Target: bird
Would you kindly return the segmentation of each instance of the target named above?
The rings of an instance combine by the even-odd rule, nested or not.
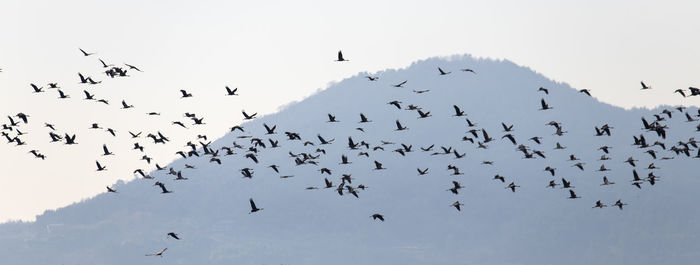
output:
[[[59,94],[59,98],[62,99],[70,98],[70,96],[64,93],[62,90],[59,89],[57,90]]]
[[[112,188],[108,186],[106,186],[108,192],[111,193],[117,193],[117,191]]]
[[[34,89],[33,93],[39,93],[44,92],[43,89],[43,87],[39,87],[32,83],[32,84],[29,85],[33,88],[33,91]]]
[[[360,113],[360,117],[361,119],[360,123],[364,123],[371,122],[371,120],[368,120],[366,116],[362,113]]]
[[[397,87],[398,88],[403,87],[403,85],[407,83],[407,80],[403,81],[403,82],[393,85],[393,87]]]
[[[424,118],[431,117],[430,111],[426,112],[424,112],[419,109],[419,110],[416,111],[419,113],[419,118]]]
[[[621,210],[623,210],[623,206],[628,204],[624,203],[622,203],[621,200],[617,200],[615,204],[612,206],[616,206]]]
[[[106,170],[106,166],[102,166],[98,161],[96,161],[97,171],[104,171]]]
[[[102,63],[103,67],[103,68],[107,68],[111,66],[115,66],[114,65],[110,64],[109,65],[102,60],[103,59],[97,59]]]
[[[375,220],[379,219],[379,220],[383,222],[385,221],[384,216],[378,213],[374,213],[376,214],[371,215],[371,219],[372,218]]]
[[[499,180],[504,183],[505,181],[505,177],[504,177],[500,175],[496,174],[493,179],[495,180]]]
[[[379,77],[375,77],[371,76],[367,75],[369,76],[365,76],[365,78],[366,78],[370,81],[375,81],[379,79]]]
[[[95,100],[95,96],[94,94],[90,94],[88,91],[84,90],[83,91],[85,95],[84,101],[85,100]]]
[[[476,72],[472,69],[467,68],[463,68],[464,69],[460,69],[462,70],[460,71],[469,72],[476,74]]]
[[[328,121],[326,122],[338,122],[340,121],[336,120],[336,116],[333,115],[329,113],[327,114],[328,118]]]
[[[124,101],[126,100],[122,100],[122,109],[127,109],[135,107],[133,105],[129,105]]]
[[[179,236],[177,236],[179,235],[173,232],[169,232],[168,234],[167,232],[167,236],[171,237],[177,240],[180,240]]]
[[[458,194],[458,190],[464,188],[460,183],[456,181],[452,181],[453,185],[454,186],[449,189],[447,189],[447,191],[451,191],[454,194]]]
[[[337,58],[336,62],[337,61],[341,62],[344,61],[348,61],[350,60],[344,59],[342,52],[343,51],[338,51]]]
[[[673,92],[676,93],[678,93],[685,98],[686,96],[686,95],[683,89],[677,89]]]
[[[66,141],[65,145],[73,145],[78,143],[76,142],[75,141],[76,136],[75,134],[71,136],[70,135],[66,133],[64,138]]]
[[[165,194],[168,193],[172,193],[172,191],[166,189],[166,188],[164,184],[158,181],[154,184],[154,186],[158,186],[160,187],[162,191],[161,193]]]
[[[455,109],[455,115],[453,116],[464,116],[465,114],[465,112],[460,109],[457,105],[453,105],[454,111]],[[467,121],[470,125],[471,128],[472,127],[474,126],[471,126],[471,122],[467,119]]]
[[[180,90],[181,94],[182,94],[181,98],[186,98],[194,96],[190,93],[189,93],[185,90]]]
[[[581,93],[583,93],[589,96],[591,96],[590,91],[589,89],[582,89],[578,91]]]
[[[35,150],[32,150],[28,152],[32,154],[37,158],[41,158],[39,159],[45,160],[46,156],[42,154],[38,152],[40,151]]]
[[[227,92],[227,96],[236,96],[240,94],[236,94],[236,93],[238,89],[239,88],[235,88],[232,90],[227,86],[225,86],[225,88]]]
[[[244,111],[242,111],[243,117],[244,115],[245,120],[250,120],[254,118],[256,118],[254,117],[258,114],[257,113],[251,114],[253,115],[249,115]],[[241,130],[242,132],[242,129]]]
[[[548,94],[548,92],[549,92],[547,88],[541,87],[539,87],[538,91],[541,91],[546,93],[544,94]]]
[[[461,211],[461,206],[465,204],[460,203],[459,201],[455,201],[455,202],[450,205],[454,207],[459,211]]]
[[[607,207],[607,205],[603,204],[599,199],[597,202],[596,200],[595,206],[591,207],[594,208],[600,208]]]
[[[114,155],[113,153],[109,151],[106,145],[107,144],[103,144],[103,156]]]
[[[427,168],[423,170],[422,170],[419,168],[417,168],[418,174],[421,175],[426,175],[429,169],[430,168]]]
[[[603,179],[603,183],[599,185],[603,186],[615,184],[615,182],[612,182],[608,180],[607,176],[604,176]]]
[[[513,129],[514,125],[509,125],[511,126],[506,125],[503,121],[501,124],[504,129],[503,133],[504,132],[509,132],[513,131]]]
[[[408,129],[407,127],[403,127],[398,119],[397,121],[396,119],[396,123],[395,121],[397,129],[395,130],[398,131],[406,130]]]
[[[562,178],[562,189],[567,188],[574,188],[576,187],[572,186],[570,181],[568,181],[564,178]]]
[[[583,198],[581,197],[576,195],[576,193],[571,189],[569,189],[569,191],[570,195],[568,199],[572,199]]]
[[[641,90],[651,89],[652,88],[648,86],[642,81],[640,82],[642,87]]]
[[[84,50],[81,48],[78,49],[82,52],[82,54],[85,56],[89,56],[94,54],[96,53],[89,53]]]
[[[387,169],[382,167],[382,163],[379,162],[375,160],[374,162],[375,166],[374,170],[382,170]]]
[[[438,68],[438,69],[440,73],[440,75],[446,75],[452,73],[450,72],[446,72],[439,67]]]
[[[261,210],[263,210],[263,208],[257,208],[252,198],[249,199],[249,200],[251,208],[251,212],[250,210],[249,214],[257,212]]]
[[[131,69],[141,72],[144,72],[141,70],[137,67],[136,66],[125,63],[123,64],[130,68]]]
[[[553,108],[551,107],[546,103],[544,99],[541,99],[541,109],[539,110],[548,110]]]
[[[513,182],[511,182],[507,187],[506,185],[506,189],[511,189],[513,193],[514,192],[515,192],[516,187],[521,187],[517,185]]]
[[[163,253],[168,249],[167,247],[157,252],[149,254],[146,254],[146,256],[157,256],[162,257]]]

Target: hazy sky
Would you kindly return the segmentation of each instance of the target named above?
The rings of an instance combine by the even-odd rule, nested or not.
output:
[[[29,146],[16,148],[2,143],[3,172],[0,176],[0,220],[21,219],[30,220],[45,209],[59,207],[103,191],[118,179],[130,179],[134,168],[153,168],[137,160],[141,154],[130,149],[133,143],[126,131],[162,132],[183,139],[205,133],[211,137],[220,136],[242,119],[240,111],[272,113],[280,106],[305,97],[333,82],[360,72],[405,67],[418,59],[467,53],[479,57],[504,58],[529,67],[553,79],[591,90],[592,95],[603,101],[626,108],[683,102],[689,105],[700,105],[699,98],[682,100],[672,90],[700,85],[698,78],[700,55],[700,25],[695,17],[700,5],[698,1],[384,1],[358,1],[343,3],[327,1],[21,1],[0,1],[0,86],[3,92],[0,102],[1,117],[22,112],[29,114],[31,126],[23,127]],[[113,64],[130,63],[145,70],[126,79],[107,79],[97,58]],[[50,145],[44,122],[56,124],[58,132],[78,133],[79,146]],[[187,121],[181,114],[187,111],[204,116],[208,127],[178,130],[169,123],[175,120]],[[165,166],[183,146],[153,147],[148,154]],[[55,90],[42,94],[31,94],[30,82],[44,87],[49,82],[57,82],[72,98],[60,101]],[[110,107],[82,100],[84,88],[111,101]],[[105,82],[94,88],[78,84],[78,71]],[[86,130],[94,122],[116,129],[119,137],[110,139],[104,132]],[[26,152],[35,148],[48,155],[47,161],[38,161]],[[107,143],[119,158],[100,156],[102,143]],[[224,97],[226,85],[239,88],[241,97]],[[636,93],[642,80],[655,89],[647,93]],[[108,172],[95,172],[95,159],[108,165]],[[137,108],[119,111],[118,105],[123,98]],[[196,96],[190,99],[180,99],[178,89],[186,89]],[[338,50],[342,50],[349,62],[333,63]],[[151,111],[162,112],[161,118],[151,119],[144,114]],[[98,54],[88,57],[81,56],[78,47]]]

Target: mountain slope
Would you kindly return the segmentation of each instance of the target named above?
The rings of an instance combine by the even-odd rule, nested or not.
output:
[[[236,149],[236,155],[219,157],[223,164],[211,163],[207,155],[178,160],[169,165],[189,179],[176,181],[164,171],[153,172],[154,180],[140,179],[115,185],[119,193],[102,195],[37,217],[36,222],[0,224],[0,255],[11,264],[43,264],[47,261],[68,264],[149,264],[153,263],[184,264],[278,263],[291,264],[571,264],[687,264],[700,256],[693,246],[700,236],[699,216],[694,210],[697,159],[651,147],[659,153],[656,160],[633,144],[632,135],[644,134],[649,144],[659,140],[670,146],[695,136],[696,122],[684,122],[684,116],[674,109],[673,118],[660,122],[669,126],[667,139],[657,139],[656,133],[642,130],[641,116],[651,121],[662,109],[629,111],[599,102],[567,86],[509,62],[455,57],[420,61],[407,68],[376,73],[380,80],[368,82],[364,73],[351,77],[277,113],[242,124],[246,132],[233,132],[209,145],[214,149],[241,143],[246,149]],[[524,159],[521,152],[505,138],[501,122],[513,125],[517,142],[544,152],[547,158]],[[342,174],[352,174],[352,186],[367,185],[355,198],[346,192],[342,197],[333,189],[323,189],[325,177],[338,186]],[[263,139],[268,148],[258,147],[258,165],[245,157],[251,138],[237,138],[243,134]],[[646,182],[639,189],[631,185],[633,168],[644,178],[650,171],[662,178],[653,186]],[[568,189],[545,188],[551,179],[560,183],[562,176],[571,182],[581,199],[568,199]],[[288,153],[319,155],[318,166],[310,164],[296,165]],[[458,105],[478,130],[477,137],[471,135],[464,117],[455,117],[454,105]],[[467,155],[459,160],[453,155],[430,155],[447,146]],[[612,125],[612,136],[595,136],[594,126]],[[370,149],[349,150],[348,139],[370,143]],[[433,115],[420,120],[416,111],[404,110],[410,103]],[[612,146],[609,161],[598,161],[603,145]],[[476,142],[483,141],[482,127],[495,140],[478,149]],[[466,187],[456,195],[448,191],[454,179]],[[567,133],[557,137],[550,121],[560,122]],[[250,197],[264,210],[248,215]],[[572,153],[586,163],[583,171],[573,166]],[[393,151],[403,144],[414,146],[405,156]],[[167,247],[163,259],[143,256]],[[277,125],[276,134],[266,135],[262,124]],[[248,167],[254,172],[252,179],[242,178],[239,170]],[[303,140],[288,141],[284,131],[298,133]],[[155,180],[164,183],[173,193],[161,194]],[[451,175],[447,165],[457,166],[464,175]],[[628,204],[622,211],[611,205],[618,199]],[[604,175],[617,183],[610,186],[600,186]],[[539,111],[541,98],[555,109]],[[328,145],[320,145],[317,135],[336,141]],[[601,200],[610,206],[592,210],[595,200]],[[630,155],[638,160],[636,168],[624,163]],[[385,223],[369,218],[373,213],[384,214]],[[267,138],[279,140],[280,148],[270,148]],[[548,165],[557,168],[555,177],[542,170]],[[521,187],[513,193],[505,186],[512,181]],[[373,122],[360,124],[359,112],[364,114]],[[395,131],[397,118],[409,130]],[[351,164],[339,165],[342,153],[348,156]],[[450,206],[457,200],[464,204],[461,212]],[[177,232],[183,240],[167,238],[167,232]],[[374,170],[374,160],[381,162],[387,170]],[[418,176],[416,168],[429,168],[428,175]],[[504,183],[492,179],[496,173],[507,178]],[[418,148],[435,144],[433,150],[425,153]],[[394,100],[401,101],[401,110],[387,103]],[[527,139],[536,136],[543,137],[541,145]],[[439,76],[437,66],[453,73]],[[280,166],[279,174],[266,166],[273,164]],[[466,67],[475,69],[476,74],[458,71]],[[612,171],[596,172],[602,163]],[[319,171],[323,167],[333,170],[330,176]],[[538,86],[548,88],[549,95],[537,91]],[[329,112],[340,122],[327,122]],[[558,141],[567,149],[552,150]],[[652,161],[660,170],[645,169]],[[461,140],[466,136],[474,138],[475,143]],[[391,86],[407,80],[403,88]],[[431,90],[420,95],[412,90]],[[481,161],[493,161],[494,165],[483,165]],[[185,164],[194,165],[196,169],[185,169]],[[696,108],[684,110],[696,114]],[[381,140],[396,144],[382,145]],[[357,155],[366,151],[370,157]],[[312,185],[319,190],[305,190]],[[304,146],[306,140],[316,144]],[[661,160],[664,155],[675,159]],[[371,150],[380,145],[384,150]]]

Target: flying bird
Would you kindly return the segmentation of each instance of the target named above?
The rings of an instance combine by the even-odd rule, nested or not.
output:
[[[450,205],[454,207],[459,211],[461,211],[461,206],[465,204],[460,203],[459,201],[455,201],[455,202]]]
[[[251,208],[251,212],[250,210],[249,214],[257,212],[261,210],[263,210],[263,208],[257,208],[252,198],[249,199],[249,200]]]
[[[144,72],[143,71],[136,67],[136,66],[125,63],[124,64],[128,67],[130,68],[128,69],[132,69],[140,72]]]
[[[393,85],[393,87],[397,87],[398,88],[403,87],[403,85],[407,83],[407,80],[404,81],[398,84]]]
[[[89,53],[84,50],[81,48],[78,49],[82,52],[82,54],[85,56],[89,56],[94,54],[96,53]]]
[[[337,60],[335,60],[340,62],[344,61],[348,61],[350,60],[344,59],[342,52],[343,51],[339,51],[337,56]]]
[[[232,90],[227,86],[225,86],[225,88],[227,92],[227,96],[236,96],[240,94],[236,94],[236,93],[238,89],[239,88],[235,88]]]
[[[179,235],[173,232],[170,232],[166,235],[173,238],[177,240],[180,240],[179,236],[177,236]]]
[[[541,99],[541,109],[539,110],[545,110],[552,109],[552,107],[551,107],[546,103],[544,99]]]
[[[258,114],[257,113],[251,114],[253,115],[249,115],[244,111],[242,111],[243,117],[244,115],[245,120],[250,120],[254,118],[256,118],[254,117]]]
[[[181,94],[182,94],[181,98],[185,98],[192,97],[192,94],[187,92],[186,90],[180,90]]]
[[[169,248],[165,248],[157,252],[149,254],[146,254],[146,256],[157,256],[162,257],[163,253]]]
[[[651,89],[652,88],[648,86],[642,81],[640,82],[642,87],[641,90]]]

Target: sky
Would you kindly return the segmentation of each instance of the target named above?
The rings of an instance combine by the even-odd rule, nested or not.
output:
[[[684,100],[672,90],[699,85],[700,51],[697,47],[700,25],[694,18],[700,5],[697,1],[430,1],[356,1],[349,3],[330,1],[91,1],[8,1],[0,2],[0,85],[4,94],[0,98],[0,113],[4,116],[23,112],[31,115],[26,147],[0,146],[4,169],[0,177],[0,220],[32,220],[36,214],[93,196],[118,180],[131,180],[135,168],[152,169],[153,165],[112,157],[101,157],[101,146],[106,143],[115,153],[138,157],[142,155],[132,150],[126,131],[164,132],[175,139],[189,139],[201,133],[216,139],[242,120],[241,110],[263,114],[276,112],[281,106],[303,99],[330,84],[359,73],[406,67],[418,59],[467,53],[477,57],[507,59],[577,88],[586,88],[601,101],[625,108],[652,107],[662,104],[700,105],[698,98]],[[130,63],[145,71],[122,79],[109,79],[103,75],[98,57],[112,64]],[[78,146],[49,145],[44,121],[56,125],[58,131],[78,134]],[[205,117],[206,127],[178,130],[169,123],[175,120],[187,121],[182,115],[183,109]],[[175,158],[180,146],[148,146],[149,154],[163,166]],[[32,95],[30,82],[44,87],[49,82],[56,82],[71,95],[71,99],[59,100],[55,91]],[[110,100],[111,106],[81,100],[84,89]],[[78,71],[104,81],[100,85],[89,87],[78,83]],[[86,129],[94,122],[116,129],[119,137],[109,138],[104,132]],[[27,152],[35,146],[48,156],[46,161],[39,161]],[[239,88],[240,97],[225,97],[226,85]],[[95,172],[95,159],[108,165],[108,172]],[[641,80],[654,88],[648,93],[637,93]],[[137,107],[119,111],[118,104],[123,99]],[[348,62],[334,62],[337,50],[342,50]],[[194,98],[180,99],[180,88],[193,93]],[[145,112],[160,111],[161,117],[146,117]],[[78,47],[97,54],[83,57]]]

